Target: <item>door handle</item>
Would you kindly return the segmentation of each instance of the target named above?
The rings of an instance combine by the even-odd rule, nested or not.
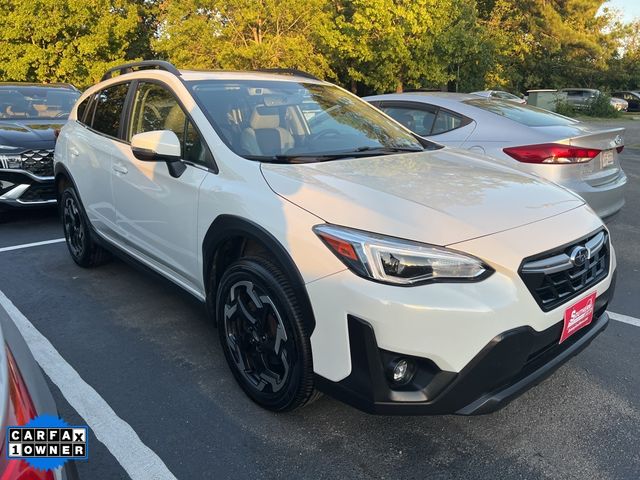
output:
[[[80,153],[77,148],[73,147],[70,147],[69,150],[70,155],[73,157],[77,157],[81,154]]]
[[[124,165],[120,164],[114,164],[112,167],[115,172],[118,173],[123,174],[127,174],[128,172],[128,170]]]

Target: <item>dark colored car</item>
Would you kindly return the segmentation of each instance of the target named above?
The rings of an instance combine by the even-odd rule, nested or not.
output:
[[[621,98],[628,102],[628,112],[636,112],[640,111],[640,91],[617,91],[612,93],[612,97]]]
[[[55,193],[53,187],[53,155],[56,138],[56,131],[65,123],[72,108],[80,93],[75,87],[65,84],[54,84],[0,83],[0,211],[10,207],[35,207],[55,203]]]
[[[0,309],[0,417],[2,421],[2,435],[0,435],[0,479],[7,480],[78,480],[77,468],[73,462],[68,462],[60,469],[49,471],[40,470],[21,460],[7,458],[7,442],[6,427],[25,424],[35,417],[45,414],[58,416],[57,408],[50,389],[41,370],[17,327],[1,306]]]

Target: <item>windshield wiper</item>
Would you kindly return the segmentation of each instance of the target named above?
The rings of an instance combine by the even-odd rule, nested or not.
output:
[[[362,146],[355,150],[358,152],[380,152],[385,153],[420,152],[424,151],[424,148],[397,147],[387,146],[372,147],[370,146]]]
[[[364,146],[352,151],[330,153],[306,154],[293,154],[289,155],[279,154],[271,156],[265,156],[245,155],[245,158],[252,160],[257,160],[270,163],[310,163],[327,161],[350,158],[357,158],[371,156],[384,155],[398,153],[423,152],[423,149],[396,147],[376,147]]]

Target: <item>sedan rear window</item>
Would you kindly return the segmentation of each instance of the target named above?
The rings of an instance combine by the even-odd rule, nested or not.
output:
[[[498,100],[473,99],[471,100],[465,100],[464,103],[501,116],[530,127],[559,126],[572,125],[579,122],[550,111],[527,105],[517,104],[513,102]]]

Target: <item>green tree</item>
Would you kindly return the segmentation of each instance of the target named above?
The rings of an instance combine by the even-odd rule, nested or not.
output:
[[[97,81],[108,68],[129,59],[145,56],[149,53],[149,35],[156,28],[153,24],[153,2],[142,0],[0,0],[0,80],[48,82],[59,81],[70,82],[82,87]]]
[[[492,37],[492,33],[487,28],[485,22],[478,18],[478,12],[475,0],[457,0],[450,11],[449,24],[442,34],[436,38],[436,55],[448,64],[447,70],[450,78],[449,90],[467,92],[484,88],[486,74],[493,68],[495,61],[495,43]]]
[[[606,71],[602,83],[608,87],[611,91],[620,90],[635,90],[640,89],[640,21],[636,21],[628,25],[622,27],[621,39],[621,47],[616,50],[609,60]]]
[[[401,91],[406,87],[419,87],[429,84],[441,85],[449,80],[446,60],[436,56],[436,38],[444,32],[450,20],[452,1],[448,0],[332,0],[333,23],[327,25],[323,35],[324,42],[336,71],[340,72],[341,78],[361,83],[378,92],[392,90]]]
[[[327,59],[317,48],[316,33],[327,18],[324,8],[326,0],[167,0],[161,6],[159,35],[153,46],[157,51],[181,67],[194,68],[254,69],[275,67],[286,68],[299,68],[321,76],[330,75],[331,71]]]
[[[540,87],[597,86],[609,58],[614,54],[619,36],[619,32],[612,12],[605,10],[601,15],[597,13],[606,0],[496,0],[488,17],[488,25],[498,46],[499,57],[495,66],[487,76],[487,83],[519,90]],[[482,2],[486,6],[490,2]]]

